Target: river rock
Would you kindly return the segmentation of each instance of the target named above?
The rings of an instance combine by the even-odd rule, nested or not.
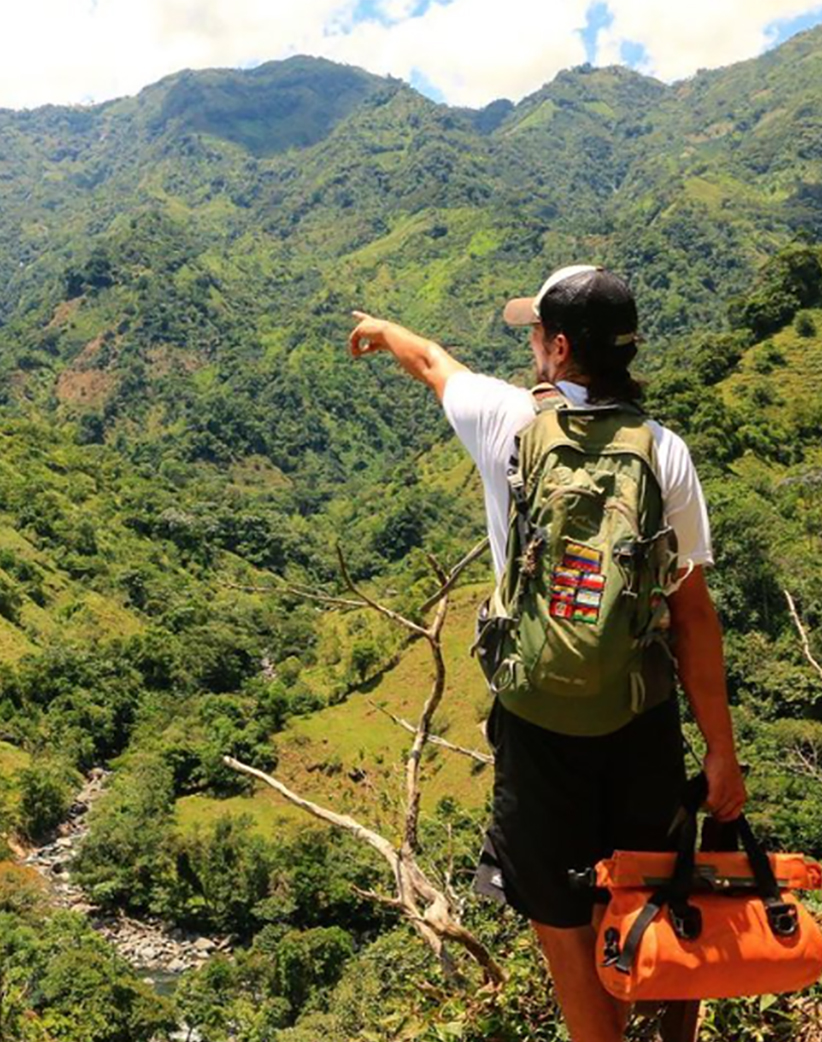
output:
[[[87,816],[96,799],[104,792],[109,773],[101,768],[95,768],[50,842],[38,848],[15,851],[21,862],[33,867],[48,883],[54,904],[88,916],[92,924],[117,950],[121,956],[140,969],[147,968],[151,972],[177,974],[200,965],[214,952],[231,952],[231,941],[228,937],[212,938],[198,936],[178,927],[170,928],[154,917],[138,920],[122,914],[105,916],[92,904],[79,886],[71,882],[71,865],[80,842],[88,833]],[[195,1042],[193,1034],[188,1042]]]

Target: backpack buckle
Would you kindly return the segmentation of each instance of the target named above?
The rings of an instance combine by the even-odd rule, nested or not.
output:
[[[536,576],[540,561],[547,542],[547,531],[543,528],[537,528],[534,535],[525,547],[521,558],[520,571],[524,577],[532,579]]]

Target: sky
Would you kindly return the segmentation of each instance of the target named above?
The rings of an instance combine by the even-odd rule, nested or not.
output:
[[[561,70],[587,61],[596,65],[623,64],[666,81],[682,79],[702,68],[713,68],[756,56],[801,30],[822,23],[822,0],[463,0],[0,0],[0,107],[29,108],[44,104],[90,104],[133,93],[164,76],[184,68],[247,67],[296,54],[318,55],[404,79],[436,101],[478,107],[504,96],[516,102],[552,79]]]

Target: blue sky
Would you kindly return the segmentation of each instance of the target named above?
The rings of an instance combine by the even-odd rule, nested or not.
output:
[[[765,24],[765,33],[769,40],[764,49],[770,49],[786,41],[793,35],[822,23],[822,6],[793,17],[775,19]],[[587,11],[585,28],[581,32],[586,51],[587,60],[594,64],[597,60],[597,37],[600,31],[609,27],[613,22],[613,15],[607,2],[594,2]],[[620,57],[622,63],[639,71],[646,71],[651,60],[646,46],[636,41],[622,40],[620,46]]]
[[[32,0],[10,0],[0,12],[0,106],[19,108],[51,103],[86,103],[134,93],[165,75],[184,68],[243,67],[299,53],[316,54],[407,80],[430,97],[456,105],[480,106],[502,96],[517,101],[552,79],[560,70],[588,61],[596,65],[622,63],[670,82],[689,76],[700,68],[711,68],[754,57],[799,31],[822,23],[822,0],[588,0],[269,0]]]

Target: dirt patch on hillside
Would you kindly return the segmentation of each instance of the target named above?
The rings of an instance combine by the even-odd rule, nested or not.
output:
[[[60,402],[70,404],[82,404],[86,406],[98,406],[103,404],[116,384],[117,380],[115,374],[93,369],[80,371],[73,369],[67,369],[62,372],[57,380],[56,393]]]
[[[76,298],[71,300],[62,302],[57,306],[49,323],[46,329],[51,329],[65,325],[71,317],[78,309],[81,302],[81,298]]]
[[[187,375],[196,371],[205,364],[203,359],[195,352],[186,351],[169,345],[161,344],[148,349],[145,356],[152,377],[161,377],[173,373]]]
[[[102,336],[98,336],[85,345],[78,355],[72,361],[72,368],[82,370],[92,368],[94,361],[98,355],[103,341]]]

